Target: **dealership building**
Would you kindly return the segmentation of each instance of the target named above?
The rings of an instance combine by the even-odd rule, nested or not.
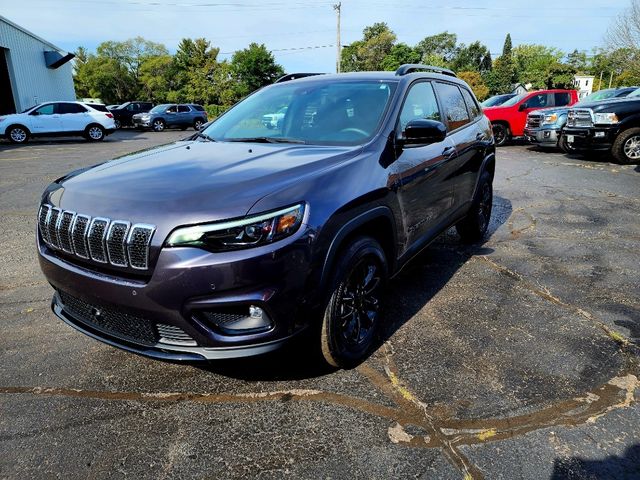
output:
[[[75,55],[66,52],[5,18],[0,15],[0,114],[19,112],[44,101],[67,100],[75,100],[71,60]]]

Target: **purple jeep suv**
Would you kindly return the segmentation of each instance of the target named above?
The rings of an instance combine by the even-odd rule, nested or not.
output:
[[[464,241],[479,241],[485,234],[491,213],[495,150],[490,126],[468,86],[448,70],[419,65],[404,65],[398,71],[309,76],[292,80],[290,75],[253,94],[204,129],[187,139],[70,173],[52,183],[43,194],[38,215],[37,241],[41,268],[54,290],[53,312],[70,326],[96,339],[131,352],[167,360],[205,360],[253,355],[273,350],[309,327],[315,328],[318,348],[330,365],[349,368],[361,362],[375,345],[385,282],[442,232],[454,224]],[[263,116],[276,111],[286,112],[277,126],[265,127]]]

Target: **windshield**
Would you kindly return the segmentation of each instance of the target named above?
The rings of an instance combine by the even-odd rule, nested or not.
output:
[[[163,105],[158,105],[154,107],[150,110],[150,113],[161,113],[165,111],[170,105],[168,104],[161,104]]]
[[[612,89],[608,89],[606,90],[598,91],[586,96],[580,101],[583,103],[596,101],[611,98],[615,96],[618,90]]]
[[[637,89],[632,92],[632,93],[627,96],[627,98],[632,97],[640,97],[640,88]]]
[[[492,97],[491,97],[481,103],[482,106],[487,107],[502,105],[502,104],[513,96],[509,95],[497,95]]]
[[[499,106],[506,106],[504,107],[513,106],[517,104],[527,96],[527,94],[520,94],[510,99],[504,103]]]
[[[292,82],[275,85],[256,92],[227,112],[206,129],[205,134],[217,141],[238,141],[285,142],[324,145],[357,145],[365,142],[374,136],[378,129],[387,106],[396,89],[396,81],[356,81],[306,82]],[[275,112],[280,114],[274,119]]]

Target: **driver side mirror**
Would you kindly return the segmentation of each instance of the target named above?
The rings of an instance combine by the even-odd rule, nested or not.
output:
[[[29,114],[30,115],[37,116],[41,114],[37,111],[34,111]]]
[[[517,110],[521,112],[527,109],[528,107],[526,103],[522,103]]]
[[[440,142],[445,140],[447,133],[446,127],[442,122],[426,119],[415,119],[408,122],[405,128],[405,137],[403,141],[404,145],[427,145]]]

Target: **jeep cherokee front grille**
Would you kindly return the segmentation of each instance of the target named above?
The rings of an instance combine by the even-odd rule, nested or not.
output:
[[[109,264],[118,267],[129,267],[139,270],[147,270],[149,265],[149,248],[156,226],[145,224],[131,224],[130,222],[99,217],[94,218],[71,211],[65,211],[43,203],[38,214],[38,226],[43,241],[51,248],[71,254],[86,260],[90,259],[98,263]]]

